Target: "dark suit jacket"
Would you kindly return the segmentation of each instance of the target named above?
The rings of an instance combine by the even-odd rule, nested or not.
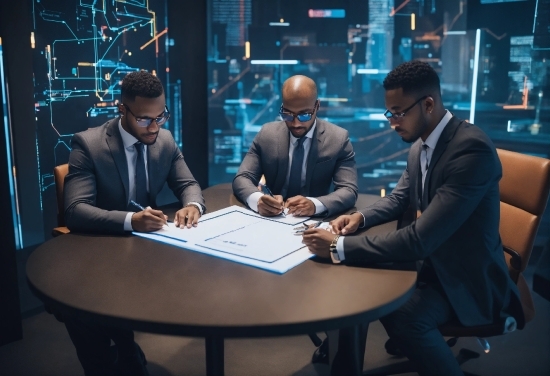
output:
[[[124,233],[124,220],[128,212],[129,192],[128,166],[117,118],[102,125],[74,135],[72,139],[72,148],[69,159],[69,171],[64,184],[65,220],[68,228],[72,231],[90,231],[106,233]],[[149,195],[151,206],[155,206],[157,194],[161,191],[165,181],[183,205],[193,201],[205,205],[199,184],[194,179],[183,158],[170,132],[161,128],[155,144],[147,146],[148,161]]]
[[[504,258],[499,232],[500,201],[498,184],[502,174],[502,168],[494,146],[486,134],[477,127],[453,117],[442,132],[431,159],[425,182],[422,215],[408,225],[386,235],[369,237],[345,237],[344,242],[345,262],[361,261],[376,262],[429,260],[460,322],[466,326],[489,324],[506,315],[514,315],[521,329],[524,322],[517,287],[510,278]],[[361,211],[365,217],[367,227],[397,219],[410,208],[414,213],[419,208],[417,192],[421,186],[418,181],[421,177],[419,158],[421,147],[421,139],[412,145],[408,158],[407,167],[393,192],[370,207]]]
[[[357,181],[357,173],[355,165],[355,154],[349,138],[348,132],[344,129],[318,118],[313,136],[307,162],[306,181],[301,191],[302,195],[316,198],[326,206],[329,215],[342,212],[354,206],[356,201],[358,192]],[[265,174],[266,184],[274,194],[280,194],[284,186],[289,166],[289,144],[290,138],[288,129],[283,121],[278,121],[265,124],[256,136],[233,181],[233,191],[237,198],[244,202],[253,193],[258,191],[257,186],[262,174]],[[334,183],[334,191],[330,192],[331,183]]]

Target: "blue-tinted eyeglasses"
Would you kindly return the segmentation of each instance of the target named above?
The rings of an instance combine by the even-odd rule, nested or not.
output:
[[[398,121],[406,115],[406,113],[419,103],[421,101],[431,96],[427,95],[420,98],[416,101],[410,106],[401,112],[399,113],[393,113],[389,110],[384,111],[384,115],[389,121],[392,119],[396,121]]]
[[[319,102],[317,100],[311,113],[309,112],[297,114],[292,113],[287,110],[286,110],[282,104],[280,109],[279,114],[282,120],[286,122],[293,122],[295,117],[296,118],[297,118],[299,122],[306,122],[311,120],[313,115],[318,107]]]
[[[170,117],[170,113],[167,107],[165,105],[165,109],[163,115],[155,118],[143,117],[137,117],[131,110],[128,105],[124,104],[123,105],[127,110],[135,119],[138,126],[143,127],[147,127],[154,121],[160,126],[164,124]]]

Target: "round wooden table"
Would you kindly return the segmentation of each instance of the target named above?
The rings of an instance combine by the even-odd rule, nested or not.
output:
[[[59,310],[102,324],[153,333],[202,337],[206,338],[207,374],[223,374],[223,339],[229,337],[259,337],[297,335],[358,326],[375,320],[395,310],[406,301],[412,292],[416,281],[416,272],[335,265],[313,258],[281,275],[199,253],[182,249],[136,236],[109,236],[82,234],[67,234],[50,240],[41,245],[30,257],[27,263],[27,278],[32,289],[45,303]],[[203,193],[210,212],[235,203],[228,183],[206,189]],[[362,194],[358,205],[371,203],[379,198]],[[368,233],[381,233],[393,229],[396,225],[369,229]]]

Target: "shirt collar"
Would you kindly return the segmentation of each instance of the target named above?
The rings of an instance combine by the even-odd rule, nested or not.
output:
[[[316,120],[318,119],[315,119],[314,123],[310,130],[308,132],[304,137],[310,138],[311,139],[313,135],[314,131],[316,127]],[[294,144],[297,142],[298,138],[294,137],[290,131],[289,131],[291,143]]]
[[[133,146],[138,140],[132,135],[125,130],[124,129],[121,124],[121,119],[119,119],[118,126],[122,139],[125,150]]]
[[[447,109],[446,112],[444,116],[441,120],[436,127],[423,143],[427,145],[433,150],[436,146],[442,132],[448,123],[451,119],[453,115]]]

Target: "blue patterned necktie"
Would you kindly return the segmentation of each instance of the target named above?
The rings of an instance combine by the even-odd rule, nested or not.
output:
[[[293,156],[292,161],[289,178],[288,184],[287,195],[286,199],[296,196],[300,194],[301,186],[302,167],[304,159],[304,149],[303,144],[306,139],[305,135],[305,137],[299,138],[296,146],[293,152]]]
[[[140,142],[136,142],[134,145],[137,152],[137,156],[135,172],[135,180],[136,202],[145,207],[149,206],[149,202],[147,188],[147,183],[145,167],[144,156],[144,145]]]

